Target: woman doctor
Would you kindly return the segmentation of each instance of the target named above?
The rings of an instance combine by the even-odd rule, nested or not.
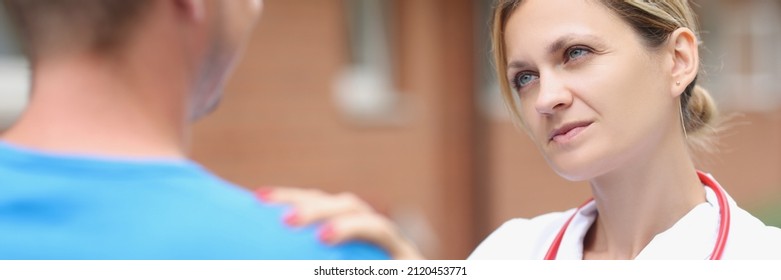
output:
[[[492,36],[495,62],[504,98],[522,127],[539,149],[553,170],[568,181],[590,181],[593,198],[577,208],[527,219],[511,219],[495,231],[474,250],[469,259],[781,259],[781,229],[767,226],[737,205],[712,176],[694,169],[691,148],[703,147],[714,128],[716,110],[710,96],[696,83],[699,64],[697,30],[694,14],[687,0],[501,0],[495,5]],[[268,192],[266,199],[295,204],[299,225],[326,220],[321,237],[325,242],[338,242],[353,238],[373,241],[386,248],[397,258],[416,258],[420,256],[409,241],[400,236],[393,225],[358,200],[299,190],[279,189]]]

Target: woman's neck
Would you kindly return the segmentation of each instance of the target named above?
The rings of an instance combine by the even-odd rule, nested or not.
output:
[[[591,186],[599,215],[584,239],[584,259],[633,259],[647,246],[656,235],[668,229],[697,205],[705,201],[705,193],[684,143],[674,137],[667,141],[637,160],[609,173],[591,180]]]

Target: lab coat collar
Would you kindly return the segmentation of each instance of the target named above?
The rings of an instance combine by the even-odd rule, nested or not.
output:
[[[638,255],[635,259],[707,259],[710,255],[717,237],[719,222],[719,212],[718,201],[715,194],[711,189],[706,187],[706,201],[696,206],[670,228],[656,235],[651,241]],[[596,203],[592,201],[581,208],[570,223],[562,240],[558,254],[557,259],[583,259],[583,247],[585,236],[597,217],[597,210]],[[731,204],[735,204],[731,198],[727,197]]]

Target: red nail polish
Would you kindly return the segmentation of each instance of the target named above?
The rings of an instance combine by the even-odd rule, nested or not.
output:
[[[298,213],[294,211],[293,211],[286,214],[285,215],[283,219],[284,223],[288,225],[293,226],[297,225],[299,218]]]
[[[255,191],[256,198],[257,197],[259,200],[264,201],[268,201],[269,196],[270,196],[273,191],[271,188],[260,188]]]
[[[319,240],[324,243],[330,244],[331,240],[334,236],[334,229],[332,225],[328,224],[322,226],[319,230],[318,235]]]

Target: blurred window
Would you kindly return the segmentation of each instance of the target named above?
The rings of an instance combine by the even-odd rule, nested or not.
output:
[[[392,10],[390,1],[382,0],[347,0],[346,5],[349,54],[350,60],[336,82],[335,97],[335,103],[346,119],[353,124],[373,126],[380,125],[398,124],[401,120],[401,96],[395,86],[393,74],[392,35],[391,28]]]
[[[479,113],[488,119],[497,120],[509,120],[510,114],[502,99],[501,92],[498,82],[493,61],[493,54],[491,50],[491,19],[493,4],[494,0],[480,0],[476,1],[475,16],[477,26],[475,36],[475,49],[477,50],[478,68],[476,72],[477,76],[478,91],[477,98]]]
[[[0,56],[16,56],[21,55],[20,51],[13,36],[11,29],[8,23],[4,5],[0,5]]]
[[[704,81],[706,87],[719,102],[721,107],[728,110],[753,111],[764,111],[775,110],[781,106],[781,52],[781,2],[770,0],[753,0],[745,1],[717,0],[704,2],[698,6],[702,28],[701,37],[704,45],[700,54],[703,59]]]
[[[4,6],[0,4],[0,130],[7,128],[18,116],[26,105],[29,85],[29,72],[26,60],[22,54],[12,31],[8,23]]]

